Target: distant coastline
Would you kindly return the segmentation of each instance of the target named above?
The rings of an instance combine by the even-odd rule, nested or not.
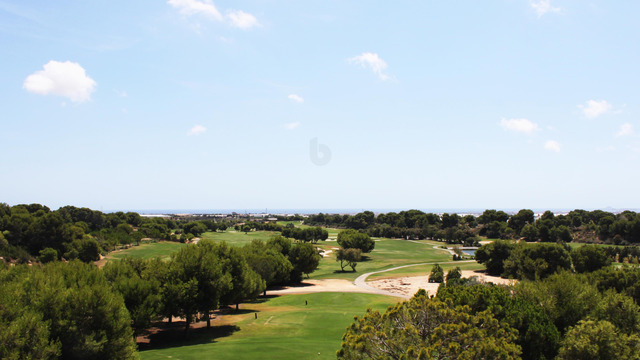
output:
[[[475,215],[480,215],[487,209],[491,209],[502,210],[509,214],[516,214],[520,209],[510,208],[403,208],[363,208],[357,209],[341,208],[319,208],[315,209],[295,208],[270,209],[268,208],[236,208],[234,209],[132,209],[126,209],[108,210],[104,212],[131,211],[144,215],[154,215],[191,214],[195,215],[200,214],[261,214],[284,215],[306,215],[322,213],[327,214],[347,214],[351,215],[366,211],[373,211],[375,214],[384,213],[405,211],[414,209],[422,211],[426,213],[435,213],[440,214],[444,213],[464,215],[468,214]],[[532,210],[536,213],[542,213],[548,210],[552,211],[555,215],[564,214],[576,209],[562,208],[536,208]],[[601,210],[613,213],[618,213],[628,210],[639,212],[639,208],[627,208],[615,209],[608,207],[599,209]],[[583,210],[595,210],[598,208],[586,208]]]

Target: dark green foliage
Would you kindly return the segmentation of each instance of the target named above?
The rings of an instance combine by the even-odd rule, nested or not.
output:
[[[293,267],[287,257],[283,255],[277,247],[270,246],[259,240],[255,240],[250,244],[243,246],[243,254],[248,264],[255,272],[259,274],[266,283],[267,286],[284,284],[289,281],[289,277]]]
[[[287,257],[293,266],[293,270],[291,274],[291,280],[295,282],[302,281],[302,274],[309,274],[315,270],[318,267],[321,257],[313,245],[308,243],[297,243],[292,246]]]
[[[599,321],[584,320],[568,331],[560,349],[558,360],[600,360],[623,359],[640,359],[640,338],[636,335],[627,335],[621,332],[611,323],[603,320]]]
[[[342,346],[337,355],[339,359],[518,359],[521,351],[519,346],[515,344],[517,333],[506,324],[501,324],[488,312],[472,314],[468,307],[456,307],[449,303],[434,299],[429,299],[424,291],[420,291],[410,301],[401,303],[389,308],[384,314],[368,310],[364,317],[356,317],[355,321],[347,330],[343,337]]]
[[[328,231],[320,227],[301,228],[297,228],[292,226],[286,226],[282,231],[282,236],[306,242],[312,242],[314,243],[320,240],[326,240],[328,237]],[[294,225],[289,223],[288,225]]]
[[[370,236],[364,233],[359,232],[355,230],[344,230],[339,233],[337,239],[338,244],[344,249],[360,249],[364,253],[369,253],[375,248],[375,244],[374,240],[370,238]]]
[[[598,270],[611,264],[611,261],[603,248],[593,245],[586,245],[575,249],[571,253],[571,257],[575,271],[579,273],[592,272]]]
[[[441,285],[438,290],[437,299],[450,302],[455,306],[468,306],[473,314],[488,311],[492,313],[496,319],[507,324],[518,331],[518,337],[517,344],[521,346],[523,359],[551,359],[556,355],[559,344],[560,333],[541,307],[520,297],[512,297],[511,290],[505,286],[496,286],[492,284],[473,284],[466,279],[459,282],[449,283],[445,286]]]
[[[3,329],[10,329],[0,335],[8,342],[1,342],[2,359],[14,353],[20,358],[29,356],[49,358],[59,354],[62,358],[77,359],[124,359],[137,358],[130,322],[130,317],[119,294],[113,291],[100,270],[95,267],[77,262],[66,263],[54,262],[41,267],[18,267],[9,271],[5,271],[0,282],[0,321],[8,323],[2,325]]]
[[[54,249],[50,248],[46,248],[42,250],[40,250],[38,259],[42,264],[58,260],[58,252]]]
[[[133,330],[137,333],[149,327],[151,323],[159,314],[161,303],[160,283],[150,271],[150,261],[139,259],[125,258],[119,261],[107,263],[103,269],[106,278],[112,285],[115,290],[120,293],[124,300],[125,305],[132,319]]]
[[[519,243],[513,250],[504,262],[504,271],[503,276],[521,279],[527,279],[531,280],[538,279],[543,279],[559,271],[571,269],[571,259],[567,250],[559,244],[537,244]]]
[[[344,268],[347,266],[351,267],[354,272],[358,262],[361,261],[361,253],[362,253],[360,249],[341,249],[343,248],[337,250],[336,255],[336,261],[340,261],[341,270],[344,271]]]
[[[501,276],[504,272],[504,261],[509,258],[513,249],[517,246],[515,243],[508,241],[495,241],[482,246],[475,252],[475,257],[478,262],[485,265],[487,273],[494,276]]]
[[[570,326],[574,326],[579,321],[587,316],[597,305],[600,302],[601,296],[596,287],[588,282],[586,278],[582,276],[572,274],[568,272],[560,272],[549,277],[542,281],[524,281],[515,285],[514,288],[515,296],[525,300],[542,308],[556,326],[563,334]]]
[[[454,282],[461,279],[462,275],[462,273],[460,267],[455,267],[447,272],[446,277],[446,282],[449,283],[450,281],[454,281]]]
[[[431,270],[429,275],[428,280],[431,283],[442,283],[444,280],[444,272],[442,268],[439,264],[434,264]]]

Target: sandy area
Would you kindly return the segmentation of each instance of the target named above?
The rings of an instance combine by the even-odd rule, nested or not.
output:
[[[439,283],[428,283],[428,276],[417,276],[415,277],[409,277],[382,279],[367,282],[367,284],[373,287],[391,292],[396,293],[404,297],[409,297],[416,293],[420,289],[424,289],[431,295],[436,295]],[[461,277],[466,278],[476,276],[480,282],[492,282],[496,284],[510,284],[514,281],[497,277],[485,275],[483,272],[477,271],[464,270]]]
[[[272,290],[267,290],[267,295],[299,294],[321,292],[352,292],[369,293],[371,292],[356,286],[351,280],[337,279],[325,279],[317,280],[312,279],[308,280],[304,280],[300,286],[284,287],[280,289]]]
[[[376,293],[372,291],[356,286],[351,280],[337,279],[312,280],[304,280],[300,286],[286,287],[267,291],[267,295],[301,294],[305,293],[326,292],[345,292]],[[368,281],[366,284],[374,288],[394,293],[401,297],[409,298],[420,289],[425,289],[430,295],[435,295],[438,289],[439,283],[428,283],[428,276],[418,276],[414,277],[393,278]],[[498,284],[511,284],[514,280],[505,279],[486,275],[482,272],[465,270],[461,272],[464,278],[475,276],[482,282],[492,282]]]

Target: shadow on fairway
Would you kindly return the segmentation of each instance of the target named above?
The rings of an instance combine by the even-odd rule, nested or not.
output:
[[[161,328],[154,328],[152,333],[147,336],[148,342],[138,342],[139,351],[168,348],[179,346],[203,344],[216,342],[217,339],[227,337],[240,330],[239,326],[233,325],[227,325],[213,326],[208,329],[204,327],[190,329],[187,335],[184,331],[184,322],[176,322],[172,324],[167,324]]]

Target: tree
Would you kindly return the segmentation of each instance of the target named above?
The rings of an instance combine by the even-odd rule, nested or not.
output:
[[[520,236],[524,238],[527,241],[532,242],[537,240],[538,238],[538,231],[535,225],[530,224],[526,224],[522,229],[520,232]]]
[[[482,246],[475,252],[475,257],[478,262],[485,265],[487,273],[494,276],[499,276],[503,274],[504,270],[504,261],[510,257],[512,251],[516,246],[514,242],[498,240]]]
[[[321,257],[318,253],[313,245],[308,243],[297,243],[292,246],[288,256],[289,260],[293,266],[293,270],[291,274],[291,280],[298,282],[302,280],[302,274],[306,274],[307,276],[318,267]]]
[[[504,276],[520,279],[527,279],[532,280],[539,279],[543,279],[559,271],[571,269],[571,259],[569,253],[562,245],[545,243],[535,244],[519,243],[510,254],[508,259],[504,260]]]
[[[58,251],[52,248],[45,248],[39,252],[40,256],[38,258],[41,263],[46,263],[58,260]]]
[[[571,257],[575,271],[579,273],[592,272],[598,270],[611,264],[611,260],[607,255],[603,248],[593,245],[585,245],[571,251]]]
[[[292,246],[291,240],[283,236],[278,235],[270,237],[267,242],[267,246],[276,250],[281,253],[285,256],[288,256]]]
[[[372,251],[375,247],[375,242],[367,234],[356,231],[356,230],[349,229],[339,232],[337,239],[337,243],[344,249],[354,248],[355,249],[360,249],[364,253],[368,253]]]
[[[128,359],[137,358],[129,314],[120,295],[113,291],[98,267],[75,261],[69,263],[53,262],[40,267],[18,266],[7,272],[0,282],[0,322],[8,320],[15,324],[4,327],[0,335],[0,354],[3,359],[6,354],[18,354],[21,358],[30,347],[31,356],[49,358],[56,356],[71,359],[89,358],[102,359]],[[14,312],[21,308],[28,311]]]
[[[563,360],[588,360],[631,359],[636,359],[640,358],[640,338],[635,335],[628,335],[621,333],[614,325],[607,321],[603,320],[598,321],[584,320],[568,331],[559,352],[558,359]]]
[[[215,256],[221,267],[221,271],[225,274],[222,276],[230,281],[227,290],[220,291],[220,304],[227,305],[235,304],[237,309],[241,301],[255,299],[266,287],[265,281],[254,271],[248,265],[239,248],[229,246],[226,242],[217,243],[209,240],[203,240],[198,243],[198,246],[202,247],[205,252]]]
[[[361,260],[361,249],[338,249],[336,255],[336,261],[340,261],[341,270],[344,271],[344,268],[347,266],[351,267],[354,273],[358,262]]]
[[[410,301],[397,304],[383,314],[370,310],[362,317],[356,317],[355,321],[347,330],[343,337],[341,349],[337,353],[338,359],[519,359],[520,347],[515,344],[516,332],[507,325],[502,325],[489,313],[470,314],[468,307],[454,307],[438,300],[428,298],[425,291],[421,289]]]
[[[114,289],[122,295],[126,307],[132,319],[134,334],[138,334],[142,330],[148,328],[153,320],[158,316],[160,309],[161,302],[160,287],[160,282],[148,273],[148,268],[149,262],[141,259],[125,258],[119,261],[107,263],[103,268],[106,279],[111,283]]]
[[[534,211],[527,209],[522,209],[516,214],[511,216],[508,221],[508,226],[515,230],[516,234],[521,234],[521,230],[528,224],[534,224]]]
[[[449,283],[450,281],[454,281],[458,280],[462,278],[462,275],[460,267],[455,267],[447,272],[446,277],[446,282]]]
[[[431,270],[428,280],[431,283],[442,283],[444,280],[444,271],[440,265],[438,264],[434,264]]]
[[[268,286],[280,284],[285,284],[288,280],[293,267],[289,260],[278,250],[274,247],[269,246],[259,240],[255,240],[243,247],[243,254],[249,266],[257,273],[261,276]]]

